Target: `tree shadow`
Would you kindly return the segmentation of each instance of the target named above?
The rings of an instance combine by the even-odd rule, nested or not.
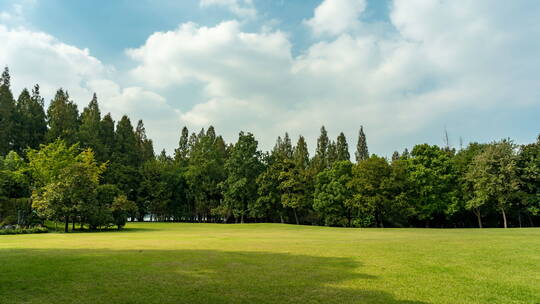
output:
[[[425,302],[412,301],[397,299],[389,292],[364,289],[365,284],[376,277],[359,272],[362,266],[350,258],[334,257],[319,257],[278,253],[254,252],[238,252],[207,250],[103,250],[81,249],[1,249],[0,257],[0,302],[11,303],[220,303],[371,303],[424,304]]]

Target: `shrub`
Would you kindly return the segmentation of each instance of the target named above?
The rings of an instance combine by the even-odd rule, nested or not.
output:
[[[0,229],[0,235],[22,234],[44,233],[48,233],[48,229],[44,227],[35,227],[31,228],[25,228],[5,229]]]

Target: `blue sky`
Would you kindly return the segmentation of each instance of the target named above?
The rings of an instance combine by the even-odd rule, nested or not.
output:
[[[177,143],[179,130],[184,124],[194,132],[211,124],[231,142],[240,130],[253,131],[263,149],[271,148],[277,136],[288,130],[294,140],[300,134],[305,135],[312,149],[322,123],[326,125],[332,137],[344,130],[353,151],[359,126],[365,126],[371,151],[385,155],[421,143],[442,144],[444,128],[448,130],[452,144],[457,147],[461,136],[465,143],[472,141],[490,141],[509,137],[520,143],[533,141],[540,131],[538,120],[540,112],[539,41],[535,39],[540,33],[540,3],[536,1],[470,0],[448,1],[392,0],[252,0],[119,1],[0,0],[0,38],[7,46],[0,49],[0,65],[10,66],[15,92],[36,82],[41,84],[48,100],[60,86],[68,89],[81,109],[90,99],[92,92],[97,92],[103,112],[111,112],[116,119],[126,112],[134,120],[143,119],[157,149],[166,148],[170,153]]]

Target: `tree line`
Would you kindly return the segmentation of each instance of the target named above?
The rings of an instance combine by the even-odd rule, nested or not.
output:
[[[113,226],[122,227],[128,219],[135,220],[198,222],[272,222],[350,227],[483,227],[534,226],[540,214],[540,135],[536,142],[526,145],[517,145],[508,139],[490,143],[472,143],[461,149],[424,144],[415,145],[410,151],[394,152],[391,159],[369,153],[365,131],[360,127],[353,163],[346,137],[342,132],[335,140],[330,139],[324,126],[320,130],[315,153],[310,156],[305,138],[301,135],[294,144],[287,133],[279,137],[272,151],[261,152],[253,133],[240,132],[236,143],[226,143],[212,126],[191,134],[185,126],[180,132],[178,146],[172,155],[154,153],[152,140],[147,137],[142,119],[134,127],[129,117],[124,116],[116,123],[109,114],[101,115],[96,93],[81,114],[66,90],[59,89],[46,110],[37,84],[31,91],[24,89],[15,101],[11,91],[9,71],[6,67],[0,79],[0,224],[15,223],[25,226],[49,220],[63,223],[67,232],[69,224],[96,229]]]

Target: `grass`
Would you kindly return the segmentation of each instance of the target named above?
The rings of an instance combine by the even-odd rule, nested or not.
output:
[[[271,224],[254,224],[232,225],[207,224],[130,223],[124,231],[115,232],[0,236],[0,303],[327,303],[386,303],[409,304],[432,303],[540,303],[540,229],[454,229],[450,230],[424,229],[349,229]]]

